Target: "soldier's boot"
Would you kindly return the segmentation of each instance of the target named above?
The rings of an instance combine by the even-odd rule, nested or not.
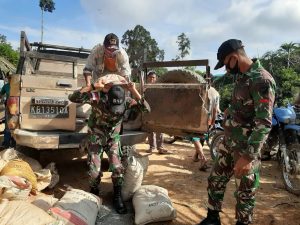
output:
[[[117,212],[117,213],[122,214],[126,214],[127,212],[127,210],[122,198],[121,191],[122,191],[122,187],[121,185],[118,185],[114,186],[114,192],[113,203],[114,207]]]
[[[213,210],[212,210],[208,208],[208,210],[207,217],[198,224],[199,225],[221,225],[219,213],[219,211]]]
[[[236,225],[248,225],[248,224],[238,221],[237,220]]]

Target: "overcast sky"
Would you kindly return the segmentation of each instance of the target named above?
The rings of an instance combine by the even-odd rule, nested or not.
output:
[[[184,32],[191,41],[191,54],[186,59],[209,59],[212,68],[216,63],[216,53],[219,46],[222,42],[230,38],[236,38],[243,41],[246,51],[250,57],[258,57],[263,55],[266,51],[278,49],[281,44],[291,42],[300,43],[300,0],[180,0],[54,0],[56,9],[53,13],[45,13],[44,22],[44,43],[64,45],[78,47],[91,48],[102,40],[107,33],[114,32],[121,38],[126,31],[133,28],[137,25],[141,25],[150,32],[152,37],[158,42],[159,48],[165,50],[165,60],[170,60],[178,54],[177,36]],[[20,31],[25,30],[30,42],[41,41],[41,11],[39,7],[39,0],[0,0],[0,31],[14,47],[18,47]],[[221,73],[225,70],[221,69],[212,73]]]

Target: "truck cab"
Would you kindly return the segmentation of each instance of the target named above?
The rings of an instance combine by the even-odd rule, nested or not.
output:
[[[16,74],[12,75],[10,97],[8,101],[9,116],[8,125],[16,141],[17,145],[29,147],[37,150],[77,148],[82,140],[87,134],[87,128],[86,121],[89,115],[82,105],[77,105],[68,100],[68,95],[85,84],[82,72],[90,50],[88,49],[29,42],[25,34],[22,30],[20,44],[20,57]],[[121,145],[133,145],[144,141],[149,131],[157,131],[174,135],[182,135],[203,133],[207,131],[207,93],[208,85],[205,81],[201,82],[190,82],[188,75],[186,81],[177,82],[176,78],[188,74],[187,72],[169,72],[162,76],[158,84],[145,84],[144,80],[147,70],[152,67],[185,66],[199,65],[206,66],[206,71],[209,75],[208,59],[179,62],[164,62],[144,63],[140,75],[140,89],[151,106],[151,113],[135,116],[132,120],[140,120],[141,126],[133,128],[125,125],[121,138]],[[175,79],[174,83],[171,78]]]

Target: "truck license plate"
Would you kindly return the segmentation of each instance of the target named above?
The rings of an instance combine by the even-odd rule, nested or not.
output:
[[[68,101],[64,100],[56,99],[51,99],[51,101],[48,99],[36,98],[32,98],[32,100],[30,106],[30,117],[33,118],[68,118],[69,116],[69,112]]]

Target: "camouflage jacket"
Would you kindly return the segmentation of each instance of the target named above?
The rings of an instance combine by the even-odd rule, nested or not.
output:
[[[76,103],[86,103],[92,105],[92,110],[91,114],[89,118],[88,125],[91,131],[103,135],[108,136],[108,137],[114,133],[116,127],[122,124],[123,119],[123,115],[117,116],[112,115],[107,108],[108,101],[107,103],[107,94],[101,91],[97,92],[88,92],[80,93],[80,91],[75,91],[74,93],[69,95],[69,101]],[[137,110],[145,112],[149,112],[149,108],[146,102],[143,98],[137,102],[133,99],[129,97],[126,97],[125,102],[125,108],[127,109],[132,108],[133,110]]]
[[[275,91],[276,85],[274,80],[270,73],[264,69],[258,60],[252,64],[250,69],[246,73],[237,75],[232,97],[231,104],[228,109],[230,117],[232,117],[234,123],[235,123],[242,127],[250,128],[251,132],[248,138],[248,149],[244,153],[248,154],[251,159],[258,156],[263,143],[265,139],[270,131],[272,123],[272,115],[275,96]]]

